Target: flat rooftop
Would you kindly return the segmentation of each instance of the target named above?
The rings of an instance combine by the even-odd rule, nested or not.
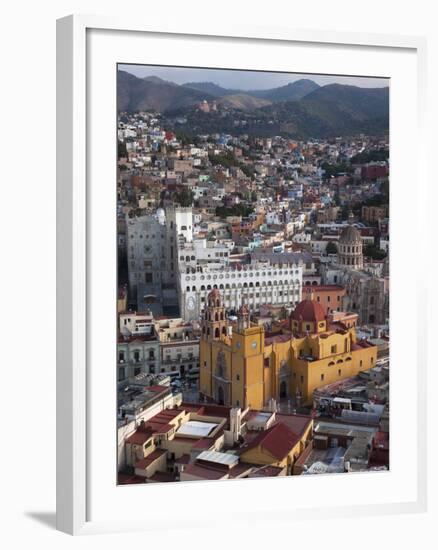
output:
[[[206,437],[219,425],[216,423],[190,420],[185,423],[178,429],[177,434],[178,436],[184,435],[198,437]]]
[[[231,467],[235,466],[239,461],[239,456],[229,453],[225,453],[212,450],[210,451],[203,451],[197,456],[197,460],[201,460],[210,462]]]

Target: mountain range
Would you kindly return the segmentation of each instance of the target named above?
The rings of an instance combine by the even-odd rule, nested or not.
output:
[[[180,85],[154,77],[139,78],[125,71],[118,71],[118,111],[134,112],[144,110],[153,110],[168,116],[182,116],[186,118],[185,131],[201,133],[205,132],[236,131],[236,121],[244,120],[244,132],[262,135],[286,134],[296,138],[317,137],[331,137],[337,135],[350,135],[358,133],[377,134],[388,133],[389,119],[389,88],[363,88],[349,85],[331,84],[320,86],[309,79],[302,79],[280,87],[264,90],[250,90],[228,89],[211,82],[191,82]],[[210,102],[215,101],[219,112],[201,113],[195,107],[203,100]]]

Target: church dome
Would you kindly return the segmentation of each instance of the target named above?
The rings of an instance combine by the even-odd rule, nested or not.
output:
[[[301,322],[314,323],[318,323],[322,321],[325,321],[326,317],[323,307],[317,302],[309,299],[305,299],[298,304],[294,310],[291,315],[291,319],[297,321]]]
[[[357,228],[352,225],[348,225],[347,227],[343,229],[340,235],[339,243],[344,244],[362,244],[362,239],[360,233]]]

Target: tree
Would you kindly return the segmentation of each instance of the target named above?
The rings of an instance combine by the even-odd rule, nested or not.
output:
[[[175,198],[175,202],[177,202],[183,207],[187,207],[192,206],[194,197],[193,193],[190,189],[186,188],[184,188],[178,193],[177,194]]]
[[[222,218],[226,218],[228,216],[237,216],[248,217],[255,210],[251,206],[247,206],[241,203],[230,206],[232,207],[220,206],[216,207],[215,215],[218,216]]]
[[[381,260],[385,258],[386,257],[386,253],[375,245],[368,245],[364,247],[364,256],[370,258],[374,260]]]
[[[329,241],[326,248],[326,254],[337,254],[338,250],[336,243]]]

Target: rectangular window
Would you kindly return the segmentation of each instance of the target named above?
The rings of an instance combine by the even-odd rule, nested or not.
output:
[[[239,381],[240,380],[240,376],[238,373],[236,376],[236,380]]]
[[[331,345],[331,353],[333,354],[337,353],[337,345],[333,345],[332,347]]]
[[[145,276],[145,282],[147,283],[151,283],[153,282],[153,278],[152,273],[146,273]]]
[[[324,381],[324,374],[321,374],[321,381]]]
[[[338,375],[341,376],[341,369],[338,369]]]

